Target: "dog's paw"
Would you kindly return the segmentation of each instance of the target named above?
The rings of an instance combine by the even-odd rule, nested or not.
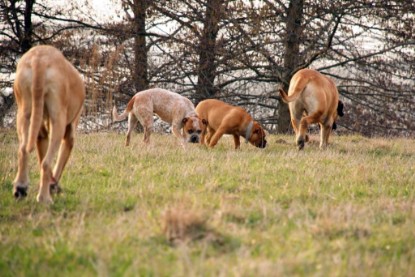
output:
[[[53,204],[53,201],[50,195],[41,195],[40,192],[37,196],[37,202],[47,204]]]
[[[302,138],[301,138],[297,140],[297,145],[299,150],[302,150],[304,148],[305,144],[305,140]]]
[[[27,192],[28,188],[26,187],[15,187],[13,193],[14,197],[17,199],[21,199],[27,196]]]
[[[50,185],[50,193],[53,194],[58,194],[62,192],[62,190],[60,186],[59,187],[58,183],[54,183]]]

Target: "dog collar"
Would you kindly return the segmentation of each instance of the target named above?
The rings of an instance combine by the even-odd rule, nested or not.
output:
[[[245,134],[245,143],[248,143],[249,142],[249,138],[252,131],[253,125],[253,120],[248,124]]]

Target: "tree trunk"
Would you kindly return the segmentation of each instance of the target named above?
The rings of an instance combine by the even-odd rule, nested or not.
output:
[[[205,99],[213,97],[217,91],[214,85],[216,74],[216,69],[217,65],[215,61],[216,53],[216,40],[219,29],[219,23],[221,19],[221,11],[223,3],[223,0],[207,0],[204,22],[204,27],[202,35],[200,39],[199,52],[199,61],[197,73],[198,73],[198,81],[196,89],[196,101],[197,103]]]
[[[134,5],[133,9],[134,15],[134,27],[133,25],[135,35],[134,40],[134,53],[135,59],[133,71],[133,76],[134,84],[136,92],[132,93],[134,94],[139,91],[147,89],[149,84],[148,77],[147,53],[146,38],[146,11],[148,7],[148,0],[134,0]]]
[[[4,12],[4,16],[8,22],[12,25],[16,35],[19,45],[19,49],[21,55],[26,52],[32,47],[33,41],[33,29],[31,17],[32,17],[33,7],[35,0],[25,0],[24,11],[19,10],[20,8],[18,7],[19,1],[17,0],[11,0],[9,3],[9,7],[6,3],[1,5],[7,10]],[[21,12],[23,13],[23,23],[19,16]]]
[[[304,0],[291,0],[288,8],[286,26],[285,50],[284,61],[284,67],[285,69],[283,73],[283,89],[288,92],[289,82],[292,76],[296,72],[293,72],[299,64],[299,49],[302,30],[301,22],[303,17],[303,8]],[[278,119],[278,133],[284,133],[288,132],[290,125],[290,116],[289,112],[288,105],[281,100],[279,100]]]
[[[33,10],[33,6],[35,2],[35,0],[25,0],[24,21],[24,29],[23,36],[21,39],[21,47],[22,53],[24,53],[28,51],[32,46],[32,41],[33,31],[32,22],[31,18]]]

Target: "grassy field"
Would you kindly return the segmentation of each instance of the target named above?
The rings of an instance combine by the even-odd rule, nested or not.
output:
[[[301,152],[295,149],[293,136],[269,136],[268,147],[262,150],[246,144],[238,151],[233,150],[233,140],[229,137],[223,138],[215,149],[208,149],[192,144],[185,150],[179,147],[174,136],[153,134],[151,146],[145,147],[141,142],[143,134],[133,134],[131,147],[124,147],[124,134],[108,133],[80,134],[72,156],[61,181],[64,192],[54,198],[55,202],[52,206],[38,205],[35,200],[39,175],[34,152],[31,158],[31,185],[27,199],[17,202],[12,196],[12,182],[16,173],[17,139],[14,131],[2,131],[0,136],[0,276],[354,276],[415,276],[415,139],[370,139],[357,136],[332,136],[329,150],[318,150],[317,136],[311,136],[314,141]]]

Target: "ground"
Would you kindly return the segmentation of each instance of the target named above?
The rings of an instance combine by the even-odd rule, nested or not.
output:
[[[323,150],[318,149],[318,135],[312,136],[312,143],[306,145],[304,151],[298,151],[294,144],[294,136],[269,136],[267,148],[261,150],[244,143],[238,151],[233,150],[233,138],[224,136],[216,148],[207,149],[198,145],[190,145],[184,151],[172,135],[153,134],[151,146],[142,144],[142,134],[133,134],[131,147],[124,147],[124,134],[110,133],[79,134],[74,151],[61,181],[63,193],[55,197],[53,205],[47,206],[35,203],[39,175],[35,154],[31,158],[31,185],[27,199],[16,201],[12,196],[12,184],[17,168],[17,138],[14,130],[1,130],[0,135],[0,254],[0,271],[2,276],[97,276],[207,276],[374,276],[410,276],[415,270],[415,151],[413,139],[366,138],[359,136],[332,136],[330,148]]]

